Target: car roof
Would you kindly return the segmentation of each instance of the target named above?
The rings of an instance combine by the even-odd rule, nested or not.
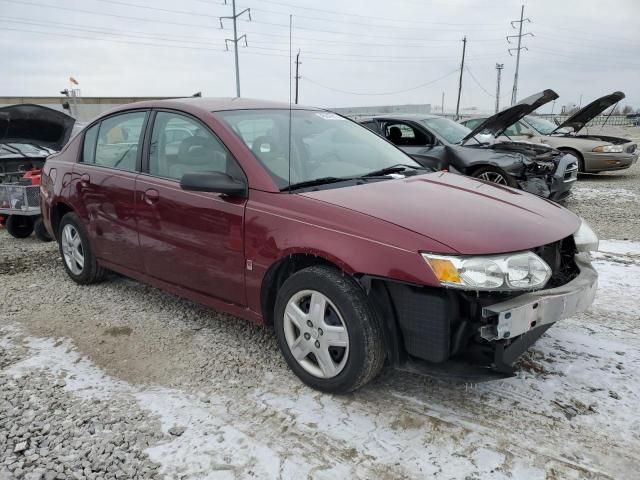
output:
[[[378,115],[362,117],[357,120],[360,122],[374,120],[393,120],[391,121],[399,120],[416,121],[437,118],[447,118],[437,115],[429,114],[407,113],[398,114]]]
[[[112,113],[124,110],[144,108],[167,108],[191,110],[195,109],[208,112],[238,110],[269,109],[289,109],[290,107],[294,110],[315,110],[322,111],[323,109],[298,105],[291,105],[286,102],[281,102],[247,98],[229,97],[187,97],[181,98],[150,100],[121,105],[107,112]]]

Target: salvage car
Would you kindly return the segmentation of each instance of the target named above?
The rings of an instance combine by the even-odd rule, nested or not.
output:
[[[502,133],[509,141],[526,141],[546,144],[564,152],[570,153],[576,157],[578,161],[579,171],[585,173],[598,173],[605,171],[627,169],[637,161],[639,152],[636,143],[628,139],[592,133],[584,134],[579,134],[591,120],[626,97],[623,92],[615,92],[599,98],[582,108],[557,125],[542,117],[527,115],[508,126]],[[465,126],[475,129],[487,119],[480,117],[476,117],[460,122]]]
[[[470,129],[444,117],[434,115],[412,114],[378,116],[359,120],[361,124],[386,138],[424,165],[450,170],[487,181],[521,189],[555,201],[565,200],[570,195],[570,189],[577,178],[578,164],[574,156],[543,145],[526,142],[498,142],[494,139],[509,125],[558,96],[552,90],[547,90],[525,99],[485,120],[478,128]]]
[[[58,240],[63,265],[70,278],[81,285],[97,282],[110,270],[239,317],[273,326],[278,344],[290,368],[303,382],[322,391],[340,393],[352,391],[372,380],[386,364],[396,366],[459,363],[491,372],[512,375],[514,360],[555,322],[585,309],[593,302],[598,278],[587,252],[597,248],[597,237],[583,220],[557,204],[516,189],[425,168],[395,146],[355,122],[325,110],[255,100],[190,98],[177,100],[149,101],[118,107],[93,121],[45,164],[41,188],[43,215],[48,231]],[[166,134],[178,127],[191,131],[174,150]]]
[[[30,104],[21,104],[0,108],[0,224],[4,224],[11,235],[17,238],[27,237],[35,230],[36,236],[45,242],[50,239],[37,213],[38,206],[37,187],[33,188],[26,187],[38,184],[40,170],[44,164],[46,157],[60,150],[70,137],[75,121],[72,117],[49,108]],[[28,212],[23,215],[19,206],[23,203],[25,208],[28,202],[32,202]],[[13,212],[10,214],[2,215],[6,212]]]

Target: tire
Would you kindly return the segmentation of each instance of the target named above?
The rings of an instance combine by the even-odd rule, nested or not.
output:
[[[508,174],[503,170],[497,167],[491,166],[485,166],[477,169],[473,172],[472,176],[479,179],[493,183],[511,187],[513,188],[517,188],[517,182],[512,176]],[[501,178],[500,182],[497,178]]]
[[[41,241],[45,242],[49,242],[53,240],[53,239],[49,234],[45,227],[43,222],[42,217],[38,217],[35,221],[34,226],[34,232],[36,237]]]
[[[16,238],[26,238],[30,236],[34,230],[34,223],[33,218],[29,216],[17,215],[11,215],[7,218],[5,226],[9,234]]]
[[[88,235],[78,216],[75,213],[71,212],[64,215],[59,226],[59,248],[64,267],[71,279],[77,283],[82,285],[94,283],[101,281],[104,277],[106,272],[104,268],[99,265],[95,256],[92,250]],[[82,258],[82,262],[78,261]]]
[[[362,290],[352,278],[333,268],[324,266],[314,266],[298,271],[286,280],[277,294],[274,325],[279,346],[284,357],[291,370],[308,386],[324,392],[340,394],[355,390],[369,382],[378,375],[384,365],[385,353],[381,320]],[[323,316],[311,316],[311,302],[321,307],[322,296],[326,302]],[[301,328],[296,328],[295,323],[301,324]],[[298,309],[293,309],[292,305],[296,305]],[[291,320],[297,316],[297,322]]]

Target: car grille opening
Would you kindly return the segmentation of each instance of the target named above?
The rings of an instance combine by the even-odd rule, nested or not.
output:
[[[552,271],[552,275],[545,288],[554,288],[566,284],[578,276],[579,270],[575,262],[574,256],[577,252],[573,236],[569,236],[559,241],[554,242],[532,250],[548,264]]]

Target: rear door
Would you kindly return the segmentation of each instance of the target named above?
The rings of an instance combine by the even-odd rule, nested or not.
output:
[[[78,201],[77,210],[89,231],[96,256],[104,261],[120,266],[138,271],[143,268],[138,248],[138,239],[135,210],[135,184],[139,166],[142,147],[142,136],[149,111],[141,110],[117,114],[106,118],[89,128],[84,135],[81,161],[73,165],[73,171]]]
[[[180,187],[180,180],[185,173],[220,171],[236,177],[244,177],[244,173],[226,148],[210,129],[195,118],[177,111],[155,111],[147,135],[150,139],[143,163],[143,171],[136,184],[137,218],[142,257],[147,274],[163,281],[238,305],[245,305],[243,225],[246,199],[229,198],[217,193],[183,191]]]

